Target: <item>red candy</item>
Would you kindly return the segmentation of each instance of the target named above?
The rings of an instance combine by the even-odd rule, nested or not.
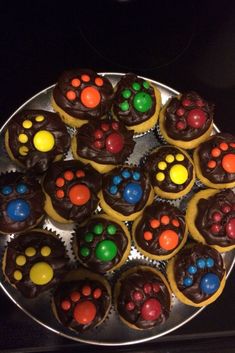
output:
[[[104,134],[103,131],[98,129],[99,130],[95,130],[94,135],[95,138],[97,139],[101,139],[102,138]]]
[[[148,294],[150,294],[153,288],[152,289],[152,284],[151,283],[147,283],[143,286],[145,287],[143,288],[145,293]]]
[[[91,194],[89,188],[85,185],[81,184],[77,184],[70,188],[69,193],[69,198],[72,204],[79,206],[82,205],[86,204],[89,200],[91,196]]]
[[[198,107],[202,107],[206,104],[201,100],[197,100],[196,103],[196,104]]]
[[[87,286],[83,286],[82,290],[82,294],[85,296],[89,296],[91,294],[91,290],[90,286],[86,285]]]
[[[62,199],[64,196],[65,195],[63,190],[57,190],[56,193],[57,198]]]
[[[180,122],[177,122],[176,127],[178,130],[182,130],[186,128],[186,123],[182,121],[178,121]]]
[[[222,215],[218,212],[214,212],[212,217],[215,222],[220,222],[222,218]]]
[[[112,129],[114,130],[118,130],[119,128],[119,123],[117,122],[113,122],[112,125]]]
[[[211,227],[211,232],[214,234],[218,234],[219,233],[221,229],[221,225],[219,224],[213,224]]]
[[[191,105],[193,103],[188,99],[184,99],[182,103],[183,105],[183,106],[187,107]]]
[[[158,319],[161,314],[162,310],[162,308],[160,302],[155,298],[151,298],[146,300],[141,309],[141,315],[144,320],[149,321],[153,321]]]
[[[99,299],[101,297],[102,293],[102,292],[100,288],[96,288],[93,293],[93,297],[96,299]]]
[[[98,140],[94,142],[94,147],[98,149],[102,149],[104,147],[104,143],[105,142],[101,141]]]
[[[143,300],[143,294],[139,291],[135,291],[133,294],[133,298],[135,301],[139,301]]]
[[[82,170],[77,170],[76,173],[76,177],[79,178],[86,176],[85,175],[84,171]]]
[[[80,300],[80,296],[81,297],[79,292],[75,291],[71,293],[70,296],[71,300],[74,302],[78,302]]]
[[[160,285],[158,283],[154,283],[152,284],[153,290],[156,294],[157,293],[160,291]]]
[[[235,173],[235,154],[230,154],[232,153],[225,155],[222,160],[222,165],[224,170],[228,173]]]
[[[85,302],[80,302],[77,304],[76,305],[73,314],[75,321],[77,321],[79,324],[86,325],[93,321],[96,315],[96,308],[94,304],[90,301],[83,301]]]
[[[132,302],[128,302],[126,305],[126,309],[127,311],[131,311],[135,308],[135,304]]]
[[[176,110],[176,114],[179,116],[183,116],[185,112],[186,111],[182,108],[180,108]]]
[[[204,124],[206,121],[206,115],[203,110],[197,109],[193,109],[188,113],[187,120],[187,121],[190,127],[197,128],[201,128]]]
[[[74,173],[71,171],[67,171],[64,173],[64,177],[67,181],[71,181],[74,177]]]
[[[110,129],[110,128],[109,124],[105,123],[102,123],[101,125],[101,129],[106,132]]]
[[[235,218],[231,218],[229,222],[227,223],[226,228],[226,233],[229,238],[234,239],[235,239]]]
[[[61,177],[60,177],[56,179],[56,186],[59,187],[63,187],[65,183],[65,180]]]
[[[173,219],[172,222],[172,223],[175,227],[179,227],[180,225],[179,221],[177,219]]]
[[[106,150],[111,153],[115,154],[120,152],[123,149],[124,145],[124,140],[122,136],[122,135],[119,134],[115,132],[116,133],[112,133],[107,137],[106,142]]]
[[[228,213],[232,210],[231,209],[230,205],[224,204],[221,208],[222,212],[224,213]]]
[[[61,303],[61,308],[66,311],[68,311],[70,309],[71,305],[70,301],[66,300],[63,300]]]

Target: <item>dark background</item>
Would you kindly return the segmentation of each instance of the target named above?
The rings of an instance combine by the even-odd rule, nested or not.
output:
[[[180,91],[194,89],[216,105],[215,122],[222,131],[235,133],[235,111],[234,107],[235,93],[235,1],[196,1],[112,0],[91,1],[63,2],[51,2],[45,6],[40,2],[22,2],[0,5],[0,85],[1,89],[0,104],[0,120],[3,124],[17,108],[37,92],[55,83],[61,72],[70,68],[91,68],[98,72],[127,72],[131,71],[143,76],[154,79]],[[228,281],[223,295],[194,319],[182,328],[152,343],[136,346],[112,348],[112,351],[141,352],[235,352],[235,271],[233,271]],[[15,352],[70,351],[75,350],[79,352],[109,352],[110,348],[102,348],[79,344],[62,338],[40,326],[27,317],[1,292],[0,297],[0,352]]]

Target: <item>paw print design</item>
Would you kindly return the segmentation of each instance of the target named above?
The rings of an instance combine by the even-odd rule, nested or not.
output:
[[[93,138],[92,147],[99,150],[104,149],[108,152],[112,154],[117,154],[123,150],[124,146],[124,139],[123,135],[119,132],[120,128],[118,122],[113,121],[112,123],[105,122],[101,123],[100,128],[101,129],[96,129],[93,134]]]
[[[230,143],[224,142],[220,142],[218,145],[213,147],[210,151],[210,159],[207,164],[207,166],[212,172],[217,166],[221,165],[223,169],[223,171],[229,174],[235,173],[235,143],[231,142]]]
[[[2,195],[9,198],[14,192],[18,197],[15,199],[9,200],[9,202],[7,202],[6,209],[7,216],[9,217],[11,221],[16,222],[20,222],[24,221],[29,217],[31,209],[30,204],[24,198],[25,195],[28,195],[29,191],[28,185],[24,183],[20,183],[15,185],[15,189],[14,191],[13,186],[7,185],[3,187],[2,186],[1,193]]]
[[[220,206],[219,210],[213,212],[212,216],[212,220],[210,228],[211,233],[216,236],[220,236],[224,237],[225,233],[228,238],[235,240],[235,215],[234,217],[235,209],[235,204],[222,203]]]

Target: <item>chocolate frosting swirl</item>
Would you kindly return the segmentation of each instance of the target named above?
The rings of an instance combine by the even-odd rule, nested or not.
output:
[[[120,79],[117,85],[116,91],[114,99],[113,108],[114,113],[118,118],[119,120],[123,121],[125,125],[129,126],[138,125],[152,117],[156,109],[156,99],[154,89],[150,84],[148,88],[145,88],[143,84],[145,81],[132,73],[128,73]],[[146,93],[150,95],[152,99],[152,106],[148,111],[144,112],[137,111],[134,107],[133,101],[137,91],[132,87],[133,83],[138,83],[141,88],[141,92]],[[121,93],[126,89],[131,90],[131,95],[128,100],[129,104],[129,109],[123,112],[120,108],[120,104],[126,100]]]
[[[200,303],[208,299],[212,295],[203,292],[200,288],[200,283],[201,279],[205,274],[209,272],[217,275],[220,281],[221,281],[225,273],[225,270],[223,260],[219,252],[212,248],[206,245],[196,244],[189,248],[185,248],[179,252],[175,260],[174,271],[174,275],[177,286],[180,291],[189,299],[195,303]],[[208,269],[207,267],[202,269],[197,267],[197,272],[193,276],[193,284],[189,287],[185,287],[183,283],[184,278],[188,276],[188,269],[190,265],[195,265],[197,260],[202,258],[206,259],[210,257],[214,260],[214,266]]]
[[[110,305],[111,299],[106,287],[100,282],[96,280],[92,280],[88,278],[84,278],[84,280],[74,281],[61,283],[56,290],[53,297],[58,317],[61,323],[65,326],[80,333],[81,333],[98,325],[100,321],[104,318]],[[82,324],[75,320],[74,315],[74,310],[77,304],[87,301],[91,302],[95,305],[96,311],[94,319],[86,324]],[[74,302],[70,300],[70,296],[72,292],[77,292],[80,294],[80,298],[78,302]],[[71,303],[70,309],[66,311],[62,309],[61,304],[65,299]],[[91,293],[88,295],[83,295],[82,288],[88,285],[91,289]],[[98,288],[101,290],[101,295],[97,300],[93,296],[94,290]]]
[[[151,270],[143,269],[137,267],[135,272],[130,274],[126,276],[121,277],[120,281],[121,281],[120,293],[117,299],[117,307],[118,311],[123,318],[130,323],[141,329],[146,329],[151,328],[157,325],[163,324],[169,316],[171,303],[171,296],[168,289],[165,284],[160,277]],[[141,309],[145,301],[150,298],[156,298],[160,302],[161,306],[161,313],[156,320],[144,320],[141,314]],[[144,284],[159,285],[160,290],[157,292],[151,290],[150,294],[146,294],[144,290]],[[142,294],[143,300],[141,301],[133,301],[133,294],[137,291]],[[135,306],[133,310],[127,310],[126,306],[130,302],[134,302]]]
[[[162,248],[159,243],[159,238],[164,230],[171,230],[177,233],[179,241],[177,247],[179,246],[183,239],[185,232],[185,218],[183,213],[177,208],[167,202],[160,202],[156,201],[151,205],[146,207],[142,216],[136,228],[135,233],[135,237],[136,241],[140,248],[149,253],[155,255],[166,255],[170,253],[176,249],[168,250]],[[160,223],[159,227],[155,229],[151,227],[150,223],[152,219],[157,219]],[[153,234],[152,240],[144,240],[144,232],[149,231]],[[160,221],[163,216],[169,216],[169,224],[165,225]],[[177,220],[180,224],[176,227],[172,222],[173,220]]]
[[[68,270],[68,259],[65,247],[61,240],[53,233],[37,230],[22,233],[9,242],[7,247],[6,264],[5,271],[6,275],[12,284],[27,298],[34,298],[46,291],[54,287],[61,279]],[[50,265],[53,271],[53,278],[46,284],[42,285],[38,285],[32,282],[30,278],[30,271],[34,265],[41,262],[45,262]],[[21,255],[26,257],[26,262],[23,266],[17,265],[16,258]],[[48,256],[42,256],[41,249],[46,246],[51,249],[51,254]],[[35,248],[35,255],[31,256],[26,256],[25,250],[30,247]],[[14,272],[19,270],[22,274],[22,279],[18,281],[14,278]]]
[[[80,157],[88,159],[93,161],[97,163],[106,164],[111,164],[115,165],[124,163],[127,158],[133,151],[135,144],[133,137],[133,131],[126,129],[124,124],[121,122],[117,122],[112,119],[104,119],[106,120],[99,121],[97,120],[90,123],[84,124],[78,131],[76,135],[77,147],[77,153]],[[117,153],[112,152],[107,149],[107,145],[111,140],[109,142],[109,136],[113,136],[110,134],[118,134],[120,138],[123,143],[123,148]],[[102,133],[102,138],[98,139],[95,138],[95,132],[98,131]],[[102,124],[107,124],[109,127],[108,131],[101,129]],[[100,141],[102,147],[98,148],[94,145],[95,141]],[[117,126],[118,128],[113,129],[112,126]]]
[[[53,162],[57,155],[63,154],[67,152],[70,146],[70,136],[64,124],[58,115],[58,114],[42,110],[25,110],[16,114],[7,126],[7,128],[9,135],[9,146],[14,158],[24,165],[28,169],[36,173],[41,173],[47,170],[51,162]],[[43,130],[49,132],[53,135],[55,143],[53,147],[50,151],[46,152],[39,151],[34,144],[34,137],[36,133]],[[19,142],[18,138],[20,134],[24,134],[28,137],[28,141],[23,144]],[[28,149],[28,153],[24,155],[19,154],[19,148],[25,145]],[[22,124],[26,120],[32,121],[32,127],[25,129]],[[37,121],[34,119],[38,116],[42,116],[45,118],[41,121]]]
[[[100,118],[104,115],[110,110],[112,102],[113,96],[113,88],[111,83],[106,77],[99,75],[95,72],[91,70],[87,69],[76,69],[74,70],[66,71],[59,77],[58,82],[55,87],[53,91],[53,97],[57,105],[61,108],[68,114],[75,118],[78,118],[82,120],[87,120],[96,118]],[[99,91],[100,97],[100,101],[98,105],[93,108],[86,107],[81,100],[81,93],[85,87],[93,87]],[[76,95],[76,99],[71,101],[67,99],[66,94],[71,89]],[[79,79],[80,83],[79,87],[74,87],[71,82],[74,78]],[[98,86],[95,82],[95,78],[101,78],[103,81],[103,86]],[[87,82],[83,81],[81,78],[82,75],[88,75],[91,79]]]
[[[71,220],[79,222],[83,221],[88,217],[95,211],[98,204],[98,199],[97,195],[101,187],[101,177],[99,173],[92,168],[89,164],[85,165],[78,161],[72,160],[67,161],[55,162],[49,168],[46,174],[43,182],[43,186],[46,193],[50,196],[52,204],[57,213],[62,217],[68,220]],[[78,184],[87,186],[90,192],[90,198],[85,204],[81,205],[77,205],[72,203],[69,196],[69,189]],[[63,187],[64,195],[63,199],[56,196],[56,191],[60,188],[56,186],[56,182],[57,178],[64,178],[64,173],[67,171],[71,171],[75,176],[77,171],[81,171],[80,170],[84,172],[85,175],[77,178],[75,177],[70,181],[65,182],[65,186]]]
[[[195,220],[196,226],[200,233],[205,239],[207,244],[212,245],[218,245],[222,247],[226,247],[230,246],[235,245],[235,238],[229,237],[227,233],[227,226],[232,219],[235,219],[235,195],[233,191],[228,189],[215,194],[207,199],[200,199],[197,205],[197,216]],[[219,231],[213,234],[211,230],[212,224],[219,224]],[[219,221],[219,223],[215,221],[213,217],[215,214],[219,214],[221,218]],[[226,207],[224,211],[223,213],[223,207]]]
[[[219,184],[222,183],[230,183],[235,181],[235,173],[230,173],[226,171],[223,167],[223,157],[229,154],[235,155],[235,136],[227,133],[221,133],[214,135],[209,139],[200,145],[198,149],[199,162],[202,175],[207,178],[210,182]],[[219,148],[221,152],[220,156],[215,158],[211,154],[212,148]],[[228,149],[225,152],[218,147],[221,143],[225,143],[228,145]],[[208,168],[208,162],[212,160],[216,160],[216,164],[215,168]]]
[[[44,209],[45,197],[42,190],[41,186],[37,180],[32,176],[17,172],[10,172],[12,173],[7,173],[0,176],[0,232],[7,233],[17,233],[23,231],[36,225],[38,221],[44,214]],[[28,205],[30,210],[28,217],[20,221],[16,221],[11,218],[7,211],[7,207],[9,203],[14,200],[21,200],[26,201]],[[17,191],[17,186],[23,184],[26,186],[26,190],[23,194],[18,192]],[[11,193],[4,195],[2,191],[6,186],[11,188]]]
[[[149,174],[152,185],[158,187],[165,192],[177,193],[183,190],[188,186],[191,181],[193,177],[194,167],[188,158],[182,150],[177,149],[177,147],[169,146],[161,146],[155,151],[150,154],[146,159],[145,164],[144,162],[145,169]],[[181,164],[187,169],[188,173],[188,177],[186,181],[182,184],[177,184],[172,181],[170,177],[170,170],[174,164]],[[166,169],[162,171],[158,167],[158,163],[164,161],[167,155],[173,155],[174,157],[178,154],[183,154],[185,158],[180,162],[175,159],[172,163],[167,163]],[[163,172],[166,178],[162,181],[158,181],[156,178],[156,174],[159,172]]]
[[[210,103],[206,101],[197,93],[193,91],[190,91],[177,98],[175,97],[171,99],[167,106],[165,113],[165,121],[164,123],[165,129],[169,137],[176,140],[189,141],[198,138],[206,132],[210,126],[212,122],[214,114],[214,104]],[[188,115],[193,109],[200,110],[205,118],[205,122],[201,126],[196,128],[189,125],[187,121]],[[180,120],[184,124],[185,128],[181,129],[177,129],[177,124]],[[191,105],[186,105],[182,104],[185,100],[189,101]],[[181,110],[180,115],[176,115],[179,108]]]
[[[91,270],[98,273],[104,273],[110,270],[120,262],[127,247],[128,243],[128,239],[125,233],[120,225],[114,221],[109,220],[101,217],[95,217],[87,222],[85,225],[76,228],[74,236],[74,240],[76,243],[77,250],[79,259],[81,260],[83,264]],[[108,240],[113,242],[117,247],[117,254],[112,260],[108,261],[103,261],[96,257],[96,249],[98,244],[104,240]],[[100,223],[103,227],[103,233],[97,235],[93,233],[94,226]],[[90,251],[89,256],[83,256],[80,251],[82,247],[87,247]],[[117,228],[115,234],[109,234],[107,230],[109,225],[113,225]],[[93,234],[94,237],[92,242],[86,242],[85,236],[89,233]]]

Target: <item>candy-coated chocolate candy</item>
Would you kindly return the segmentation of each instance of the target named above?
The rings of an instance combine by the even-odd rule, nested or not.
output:
[[[12,193],[13,190],[11,186],[5,186],[1,189],[1,193],[5,196],[6,196]]]
[[[37,263],[36,263],[31,267],[29,275],[30,279],[34,284],[39,285],[44,285],[48,283],[52,280],[54,273],[53,269],[52,268],[48,263],[44,262],[39,262]]]
[[[196,263],[198,268],[200,269],[204,269],[206,267],[206,263],[205,259],[201,258],[197,260]]]
[[[79,292],[77,291],[73,291],[70,295],[70,299],[74,302],[78,302],[79,301],[81,296]]]
[[[101,98],[99,91],[94,87],[90,86],[88,87],[87,87],[82,90],[80,98],[83,105],[88,108],[94,108],[99,105]]]
[[[162,232],[159,238],[159,241],[160,247],[164,249],[165,250],[171,250],[177,247],[179,241],[178,234],[174,231],[169,229]]]
[[[118,175],[119,176],[114,176],[112,181],[114,185],[118,185],[122,182],[122,178]]]
[[[200,287],[202,291],[203,292],[210,295],[216,292],[218,289],[220,285],[220,281],[218,276],[216,274],[212,273],[206,273],[202,278],[200,282]]]
[[[208,168],[213,169],[215,168],[217,164],[216,165],[216,161],[212,160],[210,160],[207,164]]]
[[[143,86],[146,90],[147,89],[150,87],[150,84],[146,81],[143,82]]]
[[[121,93],[123,97],[123,98],[127,99],[130,98],[131,94],[131,91],[128,89],[126,89],[121,92]]]
[[[86,325],[93,321],[96,315],[96,308],[94,304],[90,301],[86,300],[87,301],[80,302],[76,304],[73,314],[75,321],[82,325]]]
[[[82,294],[85,296],[89,296],[91,293],[91,287],[88,285],[84,285],[86,286],[83,286],[82,290]]]
[[[188,277],[185,277],[183,280],[183,285],[186,287],[190,287],[191,286],[193,282],[192,278]]]
[[[84,73],[81,77],[82,81],[85,82],[89,82],[90,80],[90,76],[85,74]]]
[[[154,292],[157,293],[160,291],[160,287],[159,283],[153,283],[152,286]]]
[[[186,127],[186,122],[184,121],[178,121],[176,124],[176,128],[179,130],[184,130]]]
[[[77,178],[81,178],[85,176],[85,172],[82,170],[77,170],[76,172],[76,176]]]
[[[141,309],[141,315],[144,320],[149,321],[153,321],[158,319],[161,314],[162,310],[162,308],[160,302],[155,298],[150,298],[145,301]]]
[[[107,233],[110,235],[115,235],[117,231],[117,227],[113,224],[109,224],[111,225],[108,225],[107,229]]]
[[[89,248],[88,248],[84,246],[82,248],[81,246],[80,253],[83,257],[85,257],[89,256],[90,252]]]
[[[28,136],[25,134],[19,134],[18,138],[19,142],[24,143],[26,143],[28,140]]]
[[[117,122],[112,122],[112,124],[111,125],[113,130],[118,130],[119,128],[119,123]]]
[[[56,191],[56,197],[60,199],[64,198],[65,193],[64,192],[64,191],[60,189]]]
[[[135,82],[132,84],[132,88],[136,91],[139,91],[141,89],[141,85],[137,82]]]
[[[90,232],[86,234],[84,238],[86,242],[90,243],[91,242],[93,241],[94,237],[93,233],[90,233]]]
[[[26,262],[26,257],[24,255],[20,255],[16,257],[16,264],[19,266],[24,266]]]
[[[141,176],[139,172],[136,171],[132,173],[134,174],[132,175],[134,180],[137,181],[139,181]]]
[[[153,290],[152,285],[151,283],[147,283],[143,286],[145,287],[143,288],[145,293],[148,294],[150,294],[152,290]]]
[[[172,166],[169,173],[170,177],[170,178],[174,184],[181,185],[183,184],[187,181],[188,177],[188,172],[185,166],[184,166],[180,164],[176,164]]]
[[[171,223],[172,223],[173,226],[178,227],[180,226],[180,224],[178,220],[177,219],[173,219]]]
[[[221,150],[218,148],[216,147],[211,150],[211,155],[214,157],[219,157],[221,153]]]
[[[207,258],[206,261],[206,265],[208,268],[212,268],[214,265],[214,260],[211,258]]]
[[[206,120],[206,115],[204,111],[199,109],[192,109],[188,114],[187,118],[187,122],[190,127],[196,128],[200,128],[205,124]]]
[[[115,133],[111,133],[106,139],[105,146],[106,144],[106,150],[111,153],[115,153],[114,154],[118,153],[123,149],[124,145],[124,140],[122,136],[118,133],[114,132]]]
[[[230,146],[234,148],[235,148],[235,143],[230,143]]]
[[[118,189],[116,185],[112,185],[109,190],[109,192],[113,195],[115,195],[118,191]]]
[[[64,177],[67,181],[71,181],[74,177],[74,173],[72,171],[68,170],[69,171],[65,171],[64,176]]]
[[[164,214],[161,218],[161,223],[165,225],[168,225],[170,223],[170,219],[169,216],[165,215]]]
[[[184,107],[185,106],[186,107],[191,106],[192,103],[191,100],[187,99],[184,99],[182,103]]]
[[[127,101],[125,101],[121,103],[120,102],[119,106],[122,111],[128,111],[129,109],[129,103]]]
[[[151,109],[153,103],[152,98],[148,93],[142,92],[140,92],[136,94],[133,100],[133,102],[134,108],[138,111],[143,113],[146,112]]]
[[[150,222],[150,226],[154,229],[158,228],[160,225],[160,221],[157,219],[152,219]]]
[[[222,143],[221,142],[219,146],[222,151],[224,151],[228,150],[229,147],[227,143],[223,142]]]
[[[230,154],[232,153],[225,155],[222,160],[222,166],[224,170],[228,173],[235,173],[235,154]]]
[[[61,177],[60,177],[56,179],[56,186],[59,187],[63,187],[65,183],[65,180]]]
[[[211,227],[211,232],[214,234],[218,234],[219,233],[221,229],[221,225],[219,224],[213,224]]]
[[[74,91],[70,90],[66,92],[66,96],[68,100],[73,101],[76,99],[76,93]]]
[[[229,238],[234,239],[235,237],[235,219],[233,216],[233,219],[232,217],[226,225],[226,233]]]
[[[6,209],[7,214],[13,221],[20,222],[26,220],[30,214],[30,207],[27,201],[26,201],[22,199],[16,199],[8,202]]]
[[[104,240],[100,242],[99,242],[96,247],[95,252],[96,257],[100,260],[105,262],[113,260],[117,254],[117,247],[115,243],[113,241],[109,240]]]
[[[51,248],[48,246],[43,246],[41,249],[41,255],[45,257],[48,257],[51,253]]]
[[[104,132],[102,130],[99,129],[95,130],[94,135],[94,136],[96,139],[100,139],[104,136]]]
[[[101,129],[106,132],[110,130],[110,125],[107,123],[102,123],[101,125]]]
[[[128,311],[132,311],[135,307],[135,306],[134,302],[128,302],[126,305],[126,310]]]
[[[185,109],[183,108],[179,108],[176,110],[176,114],[179,116],[183,116],[185,112]]]
[[[198,100],[195,102],[198,107],[202,107],[206,104],[201,100]]]
[[[175,157],[177,161],[183,161],[185,158],[183,154],[179,153],[175,155],[177,156]]]
[[[33,257],[36,253],[36,249],[32,247],[27,247],[29,248],[26,248],[25,252],[26,256],[31,257]]]
[[[43,115],[39,115],[35,117],[35,121],[37,122],[41,122],[45,120],[45,117]]]
[[[27,186],[26,185],[22,183],[23,184],[18,184],[16,188],[16,190],[19,194],[23,194],[27,192],[28,190]]]
[[[79,206],[86,204],[90,199],[91,195],[89,188],[85,185],[81,184],[77,184],[73,186],[72,186],[69,191],[69,198],[72,204]]]
[[[226,214],[227,212],[228,214],[231,210],[232,209],[230,205],[226,204],[224,204],[221,208],[222,212]]]
[[[153,233],[149,231],[145,231],[143,235],[145,240],[148,241],[152,240],[153,236]]]
[[[17,270],[13,272],[15,273],[13,275],[15,280],[20,281],[23,277],[22,273],[20,272],[22,271]]]
[[[47,152],[52,150],[55,144],[55,140],[53,134],[50,132],[45,130],[41,130],[36,133],[33,138],[33,143],[36,149],[41,152]]]
[[[161,182],[162,181],[165,179],[165,174],[161,172],[160,172],[156,174],[156,180]]]
[[[138,203],[141,199],[143,194],[143,191],[141,185],[133,183],[128,183],[125,187],[123,194],[123,197],[126,202],[130,204],[134,204]]]
[[[95,84],[100,87],[103,86],[103,79],[99,77],[96,77],[95,80]]]
[[[93,232],[97,235],[101,235],[103,232],[104,228],[102,224],[100,223],[99,223],[95,225],[93,229]]]
[[[197,271],[197,267],[192,265],[188,267],[187,272],[192,275],[196,273]]]
[[[104,141],[96,140],[94,143],[94,147],[98,149],[102,149],[104,146]]]
[[[166,162],[170,163],[174,162],[175,158],[174,155],[170,154],[168,155],[167,155],[165,159],[166,161]]]
[[[123,170],[122,175],[125,179],[127,179],[131,177],[131,172],[130,174],[129,170]]]
[[[222,218],[222,215],[218,212],[214,212],[212,216],[213,220],[216,222],[220,222]]]
[[[19,149],[19,154],[23,156],[26,156],[28,154],[29,150],[27,146],[21,146]]]
[[[73,80],[72,78],[71,85],[76,88],[80,86],[81,85],[81,81],[77,78],[74,78]]]
[[[141,291],[134,291],[133,296],[133,298],[136,302],[144,300],[143,299],[143,295]]]
[[[100,298],[102,294],[102,292],[100,288],[96,288],[93,293],[93,297],[96,299]]]
[[[28,120],[24,120],[22,124],[22,126],[26,129],[30,129],[31,128],[33,124],[32,121]]]
[[[69,300],[63,300],[61,303],[61,307],[64,311],[68,311],[71,307],[71,304]]]
[[[158,168],[161,170],[165,170],[167,167],[167,163],[163,161],[162,161],[158,163]]]

